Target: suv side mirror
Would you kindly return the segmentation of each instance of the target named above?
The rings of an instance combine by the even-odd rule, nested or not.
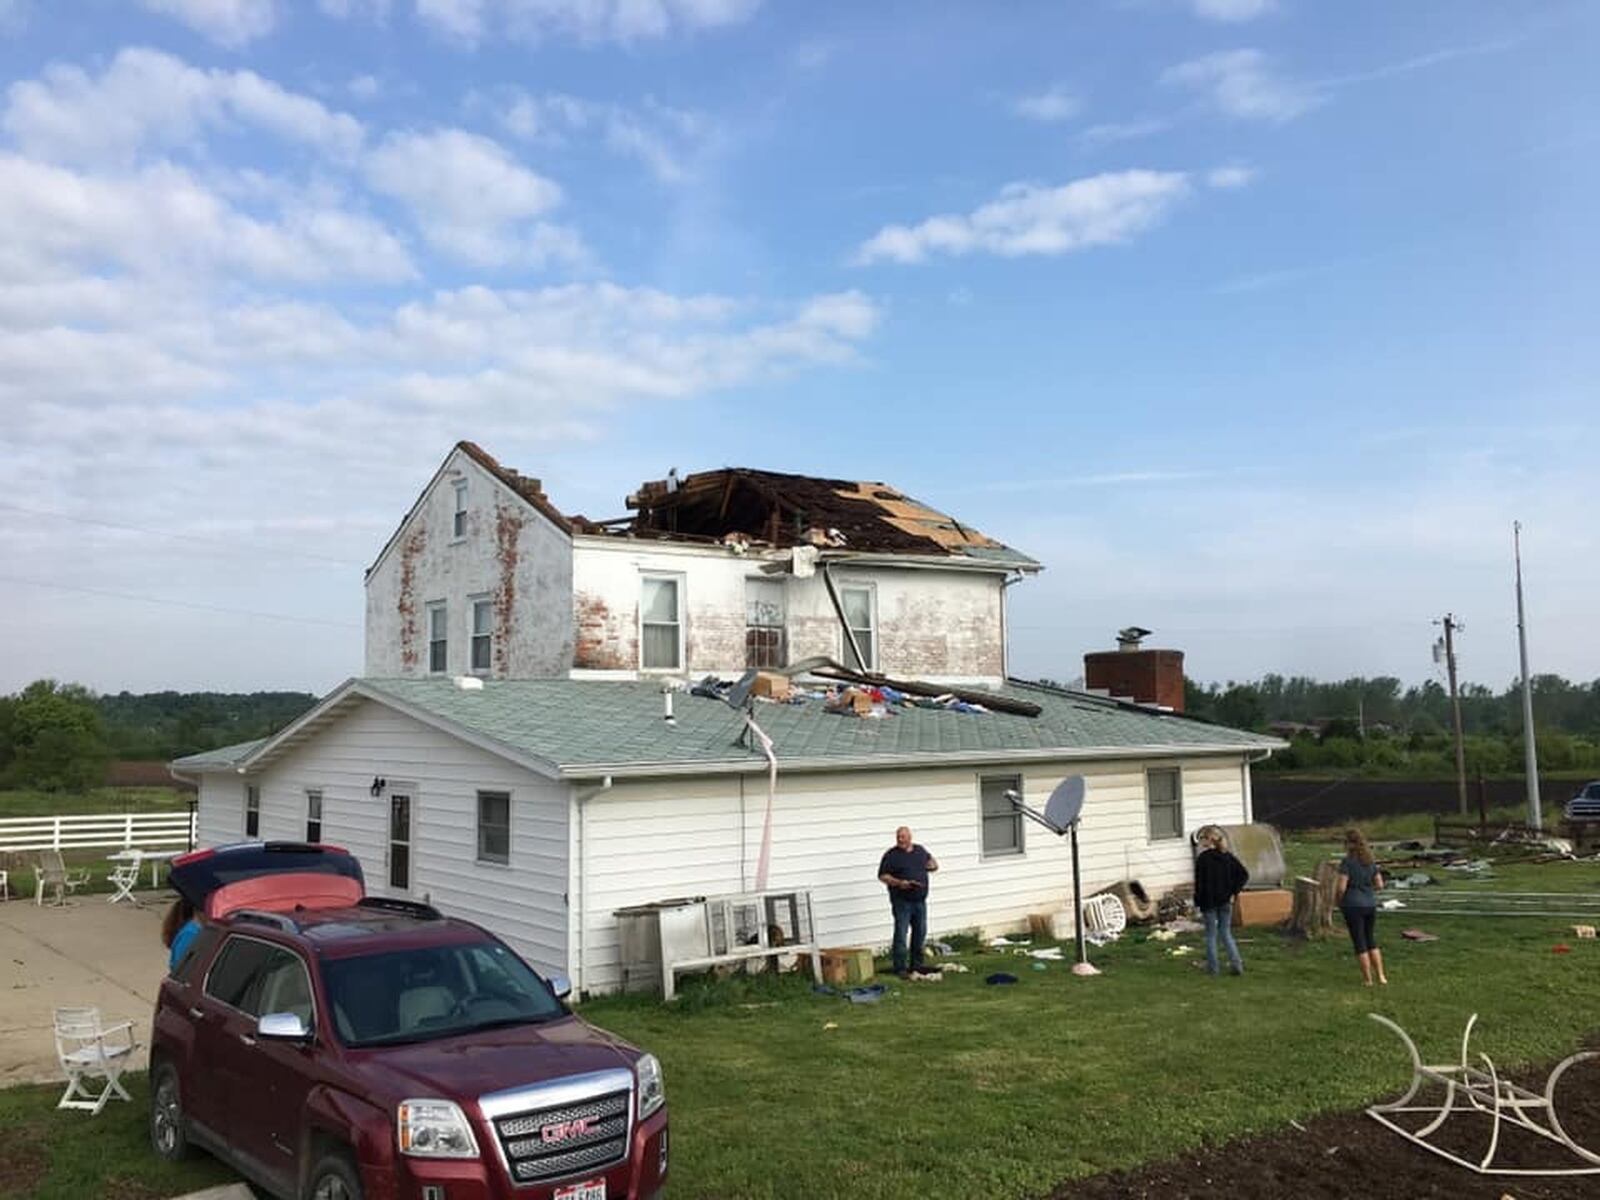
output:
[[[286,1012],[264,1014],[258,1019],[257,1028],[258,1037],[265,1040],[296,1042],[305,1042],[311,1040],[311,1032],[307,1028],[299,1015]]]
[[[552,975],[547,981],[549,987],[556,998],[560,1000],[565,1000],[572,994],[572,985],[570,979],[564,975]]]

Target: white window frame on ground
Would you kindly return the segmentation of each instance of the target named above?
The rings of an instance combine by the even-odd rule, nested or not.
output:
[[[477,791],[477,862],[486,864],[510,866],[511,854],[511,823],[512,797],[510,791],[486,789]],[[486,821],[485,814],[485,800],[504,801],[505,817],[503,825]],[[504,828],[504,852],[491,851],[486,845],[486,832]]]
[[[390,783],[385,792],[385,844],[386,848],[384,882],[388,891],[410,893],[414,889],[416,872],[415,850],[418,818],[418,799],[416,786],[404,783]],[[407,825],[404,839],[395,837],[394,806],[399,798],[407,801]],[[396,847],[405,849],[405,878],[402,884],[395,883]]]
[[[244,822],[244,835],[247,840],[260,839],[260,787],[255,784],[246,784],[245,789]]]
[[[323,790],[319,788],[306,788],[305,792],[307,808],[306,813],[306,842],[311,843],[319,843],[322,839],[323,811]]]
[[[452,518],[452,541],[465,540],[467,529],[467,483],[464,479],[455,481],[453,485],[454,507]]]
[[[491,597],[479,596],[470,599],[468,608],[469,622],[469,671],[473,674],[490,674],[493,664],[493,601]]]
[[[851,615],[846,598],[853,593],[865,593],[867,600],[868,625],[863,627],[850,622],[849,627],[865,661],[862,665],[863,670],[877,670],[879,655],[876,586],[870,583],[841,583],[839,590],[840,607],[849,623]],[[848,639],[841,630],[841,661],[854,670],[855,666]],[[861,646],[861,633],[867,634],[867,645]]]
[[[1184,835],[1182,767],[1176,766],[1148,767],[1145,771],[1145,785],[1148,840],[1152,842],[1178,839]],[[1172,779],[1172,799],[1157,799],[1153,780],[1158,776]],[[1170,830],[1166,828],[1167,820],[1163,819],[1162,826],[1158,832],[1157,813],[1158,809],[1165,813],[1170,811]]]
[[[641,673],[676,673],[684,670],[685,654],[685,618],[686,600],[685,577],[680,574],[652,572],[642,574],[640,578],[639,631],[639,660]],[[675,598],[675,622],[646,621],[646,591],[650,583],[663,583],[673,585]],[[676,629],[675,660],[669,665],[648,663],[647,630],[669,628]]]
[[[980,775],[978,779],[979,839],[981,859],[1022,857],[1026,852],[1023,816],[1012,807],[1004,792],[1013,789],[1023,795],[1023,779],[1021,775]],[[1013,832],[1008,845],[990,847],[989,832],[992,827],[997,829],[1008,823]]]
[[[427,638],[428,674],[446,674],[449,666],[448,609],[446,601],[433,601],[424,606]]]
[[[781,668],[787,665],[786,598],[784,584],[781,579],[757,576],[745,578],[746,644],[746,668]],[[769,644],[775,632],[775,644]],[[757,644],[752,645],[753,635]]]

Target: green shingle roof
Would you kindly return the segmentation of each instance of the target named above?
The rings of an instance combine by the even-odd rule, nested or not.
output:
[[[231,769],[268,742],[270,738],[260,738],[202,752],[174,760],[169,766],[179,770],[202,771]]]
[[[665,721],[659,683],[586,681],[561,679],[485,681],[482,690],[461,690],[450,679],[362,679],[345,686],[352,692],[385,701],[570,776],[609,773],[639,774],[756,768],[765,761],[758,747],[738,745],[742,716],[720,701],[679,692],[674,695],[675,721]],[[757,703],[754,714],[784,769],[996,760],[1005,758],[1098,757],[1261,750],[1285,746],[1281,740],[1052,688],[1012,683],[1005,694],[1041,705],[1039,718],[902,707],[880,720],[827,713],[820,702],[792,705]]]

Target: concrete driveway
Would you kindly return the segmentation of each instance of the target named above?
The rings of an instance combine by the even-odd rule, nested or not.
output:
[[[57,1067],[53,1038],[53,1009],[58,1006],[98,1005],[104,1022],[133,1021],[137,1068],[146,1066],[150,1024],[157,991],[166,968],[166,952],[160,941],[160,922],[171,894],[144,892],[141,906],[108,903],[105,895],[80,896],[63,908],[37,907],[28,899],[0,903],[0,1086],[64,1079]]]

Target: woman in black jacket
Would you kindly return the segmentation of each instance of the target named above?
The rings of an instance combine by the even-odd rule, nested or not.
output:
[[[1218,937],[1220,932],[1234,975],[1243,975],[1242,959],[1231,930],[1233,899],[1248,881],[1250,875],[1239,859],[1228,850],[1226,835],[1215,825],[1203,828],[1198,836],[1203,849],[1195,860],[1195,905],[1201,912],[1205,926],[1207,972],[1214,976],[1219,974]]]

